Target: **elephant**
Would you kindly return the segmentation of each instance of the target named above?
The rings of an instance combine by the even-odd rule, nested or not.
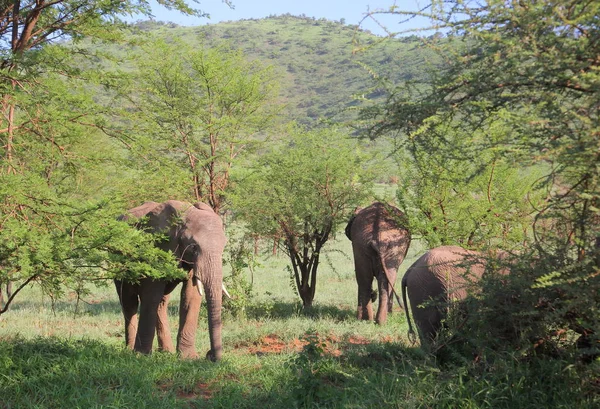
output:
[[[406,225],[406,217],[400,210],[393,206],[379,202],[376,202],[365,208],[357,208],[345,229],[345,233],[352,243],[356,277],[358,288],[358,298],[357,319],[373,321],[373,310],[372,303],[376,300],[371,286],[375,277],[378,281],[379,303],[375,321],[381,325],[385,324],[388,312],[392,312],[394,289],[394,285],[399,267],[405,257],[409,247],[411,239],[410,233]]]
[[[429,346],[436,338],[442,326],[442,322],[447,315],[448,309],[453,302],[458,302],[466,298],[470,286],[480,280],[486,270],[486,259],[482,253],[468,250],[458,246],[441,246],[429,250],[412,264],[405,273],[401,282],[402,295],[405,306],[407,302],[407,290],[414,321],[417,328],[422,346]],[[409,310],[405,308],[406,315],[409,328],[409,335],[413,335],[414,331],[411,324]],[[499,254],[499,258],[505,258],[504,254]],[[507,272],[504,268],[500,273],[506,274]]]
[[[193,205],[182,201],[170,200],[163,203],[147,202],[130,210],[119,219],[124,220],[139,220],[136,227],[149,232],[166,234],[167,239],[156,245],[163,250],[172,252],[179,261],[179,266],[189,274],[187,280],[157,280],[149,278],[141,278],[138,283],[119,280],[114,280],[125,320],[125,339],[127,347],[141,353],[151,354],[155,330],[157,335],[160,350],[174,352],[167,316],[169,295],[179,283],[183,282],[180,301],[179,328],[177,339],[177,352],[184,358],[197,358],[195,340],[203,287],[205,291],[208,311],[208,327],[211,348],[205,357],[215,362],[222,358],[222,326],[221,315],[223,286],[222,281],[222,257],[226,241],[222,220],[207,204],[199,202]],[[138,324],[138,306],[140,311]]]

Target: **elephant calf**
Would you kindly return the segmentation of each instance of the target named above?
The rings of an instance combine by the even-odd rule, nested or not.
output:
[[[418,259],[409,267],[402,280],[402,292],[403,300],[406,306],[407,290],[414,321],[417,327],[422,345],[428,345],[435,339],[447,314],[450,303],[466,299],[469,285],[479,281],[485,272],[486,260],[482,253],[467,250],[458,246],[442,246],[430,250]],[[410,320],[408,308],[405,309],[409,328],[409,334],[414,334]]]
[[[409,230],[405,226],[405,216],[398,208],[378,202],[376,202],[366,208],[357,210],[346,226],[345,233],[352,242],[356,278],[358,286],[358,303],[357,316],[359,320],[373,320],[372,302],[374,301],[372,289],[372,283],[374,278],[378,280],[379,298],[379,304],[375,320],[379,324],[384,324],[387,319],[387,313],[392,311],[394,286],[399,266],[405,258],[411,239]]]
[[[138,283],[114,280],[125,319],[126,346],[136,351],[147,354],[151,352],[155,331],[158,336],[159,347],[163,350],[174,351],[167,316],[169,294],[179,283],[183,282],[180,303],[179,329],[177,339],[177,350],[184,358],[196,358],[195,339],[202,294],[201,285],[205,290],[208,313],[208,325],[211,348],[206,357],[216,362],[222,357],[221,323],[222,291],[222,256],[226,240],[221,219],[209,206],[203,203],[192,204],[173,200],[162,203],[148,202],[131,210],[120,219],[140,219],[137,228],[155,233],[164,233],[168,239],[157,244],[163,250],[172,252],[180,263],[180,267],[188,272],[188,279],[181,281],[154,280],[149,278],[141,278]],[[138,306],[140,311],[138,324]]]

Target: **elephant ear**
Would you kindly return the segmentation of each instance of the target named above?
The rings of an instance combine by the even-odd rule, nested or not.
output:
[[[153,209],[148,216],[148,223],[151,227],[155,233],[161,232],[162,233],[166,233],[177,224],[179,218],[178,211],[175,207],[168,202],[160,204]]]
[[[350,241],[352,241],[351,235],[351,231],[352,225],[356,217],[356,215],[353,215],[348,222],[348,223],[345,229],[345,234]]]
[[[156,245],[161,249],[165,251],[171,251],[177,255],[177,240],[174,240],[179,234],[181,223],[181,216],[182,216],[178,207],[174,206],[174,201],[167,201],[154,208],[148,215],[147,225],[148,231],[158,235]]]

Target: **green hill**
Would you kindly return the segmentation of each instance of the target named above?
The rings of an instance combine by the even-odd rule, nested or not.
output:
[[[251,59],[257,59],[276,68],[281,82],[281,102],[287,106],[286,113],[287,119],[294,119],[302,123],[311,123],[321,118],[341,120],[354,118],[352,108],[358,105],[358,98],[378,98],[384,93],[377,87],[373,75],[383,76],[395,82],[402,80],[418,80],[423,73],[431,52],[424,47],[422,39],[415,36],[385,41],[367,31],[361,31],[357,27],[327,20],[284,15],[255,20],[245,20],[193,27],[178,26],[172,23],[140,22],[135,24],[136,29],[166,38],[178,38],[191,44],[215,44],[227,41],[232,47],[240,49]],[[357,43],[367,47],[364,51],[354,52]]]

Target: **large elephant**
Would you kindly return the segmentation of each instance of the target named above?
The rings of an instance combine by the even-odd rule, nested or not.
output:
[[[429,345],[437,336],[442,325],[442,322],[453,302],[464,300],[470,287],[482,278],[486,268],[486,259],[482,253],[467,250],[458,246],[441,246],[430,250],[414,262],[406,272],[402,280],[402,297],[406,306],[407,291],[413,318],[419,333],[419,337],[423,346]],[[408,308],[405,309],[410,333],[414,333],[410,320]],[[506,269],[500,272],[506,273]]]
[[[185,202],[170,200],[164,203],[148,202],[131,210],[120,219],[139,219],[138,228],[155,233],[164,233],[168,239],[157,244],[161,249],[172,252],[179,261],[180,267],[188,272],[188,279],[183,281],[181,292],[177,346],[177,351],[185,358],[196,358],[195,340],[203,287],[205,291],[208,311],[208,324],[211,348],[206,355],[208,359],[215,361],[222,357],[221,320],[222,296],[222,256],[226,240],[221,218],[207,205],[203,203],[190,204]],[[143,278],[137,283],[114,280],[125,319],[125,333],[126,343],[129,348],[147,354],[151,352],[155,331],[158,337],[159,349],[174,352],[167,316],[168,296],[181,281],[154,280],[149,278]],[[140,311],[138,324],[138,306]]]
[[[365,208],[356,210],[354,215],[347,224],[345,231],[346,235],[352,243],[355,267],[355,273],[358,286],[358,298],[357,319],[362,320],[373,320],[373,310],[372,303],[374,299],[372,289],[373,278],[378,280],[379,304],[375,320],[379,324],[384,324],[393,305],[394,285],[399,267],[406,255],[411,239],[409,230],[405,226],[405,215],[397,208],[380,202],[376,202]]]

